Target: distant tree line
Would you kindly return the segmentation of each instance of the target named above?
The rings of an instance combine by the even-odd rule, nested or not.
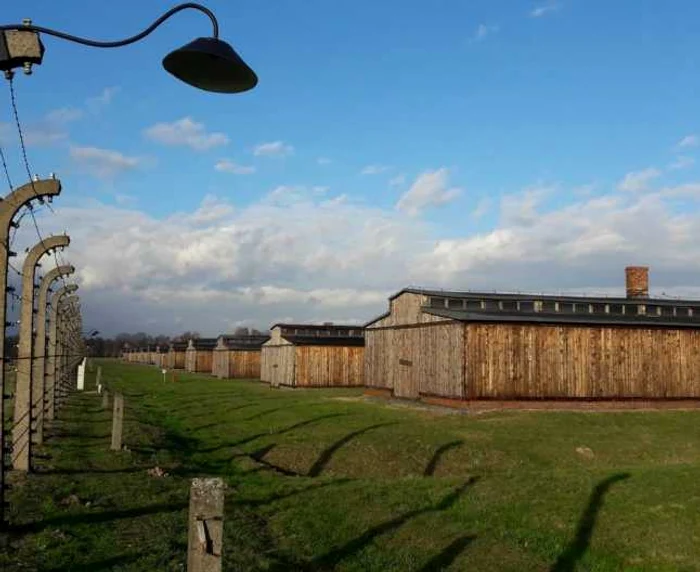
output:
[[[159,335],[153,336],[143,332],[133,333],[121,333],[113,338],[94,337],[86,340],[86,344],[90,349],[90,355],[97,357],[119,357],[124,349],[135,348],[163,346],[175,342],[186,342],[192,339],[198,339],[202,337],[198,331],[186,331],[181,334],[175,336]],[[268,334],[270,332],[263,332],[254,328],[238,327],[233,331],[233,335],[247,336]]]

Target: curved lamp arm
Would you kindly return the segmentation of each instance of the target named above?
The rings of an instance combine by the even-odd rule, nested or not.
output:
[[[31,24],[16,24],[0,25],[0,31],[5,30],[24,30],[42,33],[77,43],[93,47],[106,48],[113,48],[128,45],[136,42],[142,39],[151,33],[159,26],[173,15],[183,10],[191,8],[198,10],[209,17],[213,25],[212,38],[218,38],[219,34],[218,23],[213,12],[200,4],[188,2],[177,6],[169,10],[156,20],[147,28],[143,31],[131,37],[117,41],[97,41],[83,38],[48,28]]]

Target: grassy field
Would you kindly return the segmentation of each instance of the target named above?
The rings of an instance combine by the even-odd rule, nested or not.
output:
[[[357,390],[273,390],[263,384],[179,374],[176,382],[164,383],[159,370],[107,361],[102,375],[108,385],[126,394],[125,442],[129,451],[109,452],[110,413],[101,410],[99,395],[73,395],[37,461],[37,473],[18,480],[11,493],[11,515],[14,529],[0,558],[2,570],[184,570],[189,478],[217,474],[228,482],[224,552],[224,570],[279,570],[430,571],[447,569],[484,571],[575,570],[700,570],[700,412],[537,412],[515,411],[471,415],[364,399]],[[158,466],[169,474],[162,478],[151,476],[146,470]]]

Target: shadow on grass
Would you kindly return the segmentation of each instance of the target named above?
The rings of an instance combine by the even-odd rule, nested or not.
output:
[[[428,463],[424,471],[424,476],[433,476],[436,469],[442,457],[448,450],[459,447],[465,442],[461,440],[457,440],[445,444],[441,446],[437,449]]]
[[[290,492],[273,495],[264,499],[238,500],[234,500],[229,504],[236,506],[244,506],[252,508],[256,508],[268,505],[278,501],[293,497],[298,495],[333,486],[340,486],[353,481],[353,479],[347,478],[342,478],[331,481],[313,484],[307,487],[294,490]]]
[[[472,477],[447,495],[440,501],[434,505],[408,512],[371,528],[356,538],[337,548],[313,560],[311,564],[313,569],[331,569],[344,559],[361,551],[378,537],[399,528],[412,519],[425,514],[445,511],[452,507],[466,491],[470,487],[478,481],[478,477]]]
[[[429,560],[418,572],[438,572],[447,569],[466,548],[470,544],[475,540],[476,536],[471,535],[458,538],[450,544],[438,554]]]
[[[322,451],[318,458],[311,467],[307,474],[310,477],[316,477],[320,475],[331,460],[334,454],[342,447],[354,439],[370,431],[383,427],[396,424],[396,422],[387,422],[373,425],[350,433],[337,441]]]
[[[327,419],[340,417],[347,414],[335,413],[333,414],[327,414],[303,421],[297,423],[282,429],[275,431],[255,434],[251,436],[232,442],[206,449],[199,449],[197,453],[213,453],[225,449],[237,447],[248,443],[265,436],[278,436]]]
[[[225,425],[230,422],[236,422],[241,419],[234,418],[218,421],[212,422],[189,429],[189,431],[194,432],[212,428],[215,427],[221,427]],[[227,409],[223,411],[217,411],[215,412],[217,416],[224,415],[240,410],[247,408],[254,407],[258,405],[258,403],[251,403]],[[207,416],[208,419],[212,416]]]
[[[276,408],[269,409],[258,413],[246,418],[241,419],[241,421],[249,421],[263,417],[274,413],[283,409],[282,407],[278,407]]]
[[[91,524],[108,522],[121,519],[132,518],[155,514],[179,511],[185,509],[189,505],[183,502],[181,503],[166,503],[156,504],[144,507],[121,510],[98,512],[86,512],[62,515],[36,522],[11,526],[11,532],[19,534],[34,533],[39,532],[47,527],[72,525],[79,524]]]
[[[549,572],[573,572],[576,568],[577,563],[585,554],[589,547],[592,534],[598,514],[603,504],[604,497],[612,485],[629,478],[631,474],[625,473],[619,473],[606,478],[595,486],[589,498],[587,506],[579,521],[575,537],[569,544],[565,551],[561,554]]]
[[[48,469],[44,470],[40,469],[34,472],[34,476],[40,477],[42,476],[65,475],[77,475],[100,474],[129,474],[142,472],[146,471],[149,467],[145,465],[143,466],[113,469],[101,469],[97,468],[81,469]]]
[[[133,562],[141,558],[142,554],[127,554],[85,564],[72,564],[55,568],[51,568],[43,569],[47,572],[95,572],[109,570],[113,570],[115,566],[122,566]]]
[[[246,455],[258,463],[262,465],[261,469],[267,469],[282,475],[285,476],[295,476],[293,477],[303,476],[301,473],[276,465],[265,460],[264,458],[270,451],[276,447],[275,443],[270,445],[266,446],[259,450]]]

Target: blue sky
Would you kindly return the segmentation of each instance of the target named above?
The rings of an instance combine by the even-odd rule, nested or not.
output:
[[[46,217],[47,228],[65,226],[84,241],[72,244],[84,293],[104,329],[198,329],[214,334],[235,324],[290,318],[366,320],[383,309],[382,296],[411,282],[454,287],[554,290],[570,288],[605,290],[620,287],[624,263],[649,263],[665,291],[693,294],[695,257],[697,152],[700,37],[697,33],[698,2],[563,0],[535,2],[503,1],[251,1],[209,1],[219,20],[222,34],[260,75],[257,89],[234,97],[201,92],[178,82],[162,70],[160,61],[168,51],[210,30],[206,17],[193,11],[178,14],[141,43],[116,50],[96,50],[45,37],[46,59],[30,78],[19,74],[15,80],[23,123],[31,135],[30,157],[35,173],[58,172],[65,186],[56,217]],[[137,32],[173,4],[160,2],[29,1],[6,6],[3,17],[8,22],[30,17],[38,24],[98,39],[116,39]],[[0,133],[16,181],[23,180],[13,131],[6,125]],[[118,244],[119,225],[128,225],[131,243],[116,254],[94,252],[95,244]],[[200,293],[168,305],[173,291],[197,287]],[[180,269],[164,268],[160,256],[185,256]],[[6,90],[0,121],[11,121]],[[230,318],[221,321],[214,305],[223,303]],[[215,248],[221,261],[210,262]],[[127,321],[143,319],[143,328]]]

